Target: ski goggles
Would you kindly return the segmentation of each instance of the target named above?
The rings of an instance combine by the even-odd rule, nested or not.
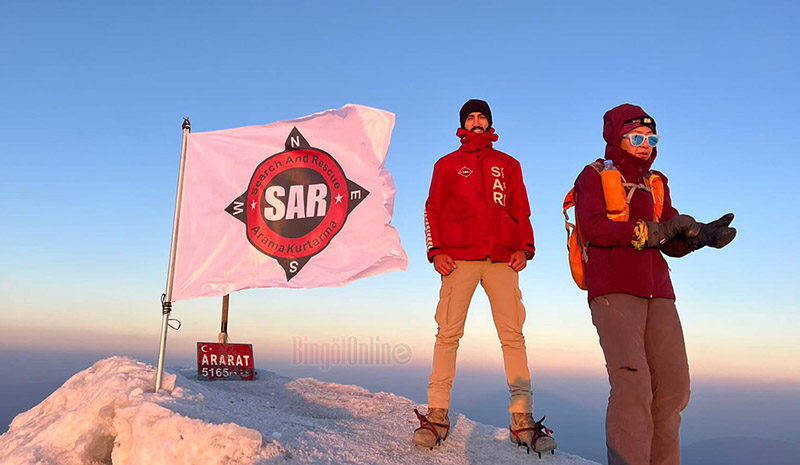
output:
[[[625,134],[622,138],[628,138],[632,146],[640,146],[647,140],[649,147],[656,147],[659,141],[660,136],[656,134],[647,135],[639,134]]]

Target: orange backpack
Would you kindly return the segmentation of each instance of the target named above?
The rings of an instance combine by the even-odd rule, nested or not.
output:
[[[645,185],[626,183],[619,171],[603,171],[603,160],[599,159],[590,165],[601,174],[601,179],[608,218],[614,221],[628,221],[629,215],[629,203],[636,188],[651,192],[654,202],[654,220],[659,223],[663,211],[664,201],[664,187],[662,178],[651,171],[645,177]],[[584,270],[585,264],[588,260],[587,248],[589,244],[584,240],[581,232],[579,219],[575,211],[575,224],[570,223],[569,219],[568,210],[576,205],[577,195],[573,187],[567,194],[563,203],[563,213],[565,217],[565,225],[567,233],[567,243],[569,264],[573,279],[580,289],[587,290]],[[613,211],[609,211],[609,205],[619,205]],[[629,188],[628,195],[625,194],[625,187]]]

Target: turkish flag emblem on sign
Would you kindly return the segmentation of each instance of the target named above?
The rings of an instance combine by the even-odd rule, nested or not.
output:
[[[242,344],[197,342],[198,379],[211,381],[216,380],[253,380],[255,372],[254,368],[252,344]]]

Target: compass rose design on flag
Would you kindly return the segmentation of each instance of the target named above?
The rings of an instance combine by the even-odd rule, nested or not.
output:
[[[261,162],[253,172],[247,190],[229,204],[225,211],[245,224],[246,236],[251,245],[261,252],[276,259],[285,272],[287,282],[299,273],[312,257],[323,251],[343,228],[348,216],[369,194],[367,190],[347,178],[341,166],[332,155],[317,147],[312,147],[295,126],[285,140],[285,150],[270,156]]]

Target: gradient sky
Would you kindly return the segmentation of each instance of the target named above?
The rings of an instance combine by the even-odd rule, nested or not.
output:
[[[190,116],[194,133],[285,120],[354,102],[392,111],[398,116],[387,163],[397,185],[394,221],[410,260],[408,270],[362,280],[341,288],[304,290],[262,289],[239,292],[231,296],[231,337],[255,344],[257,358],[288,360],[295,336],[322,343],[343,335],[412,346],[412,365],[429,366],[434,330],[433,314],[438,294],[438,276],[425,259],[422,213],[434,161],[457,147],[458,108],[470,97],[490,102],[499,139],[495,146],[521,160],[532,207],[538,254],[519,280],[529,314],[525,329],[534,373],[604,374],[603,360],[584,294],[572,284],[567,265],[561,201],[584,165],[603,155],[602,114],[624,101],[639,104],[657,119],[662,141],[655,167],[669,176],[674,206],[704,222],[730,211],[736,213],[737,240],[723,250],[703,250],[681,259],[669,259],[694,377],[800,384],[800,314],[797,301],[797,187],[798,65],[797,2],[671,2],[667,5],[623,2],[352,2],[196,2],[74,3],[33,1],[6,3],[0,8],[0,233],[1,351],[35,348],[61,352],[156,353],[170,240],[183,116]],[[220,302],[218,298],[175,303],[174,312],[184,329],[170,334],[167,364],[190,359],[196,341],[217,338]],[[501,367],[501,354],[485,296],[478,291],[460,350],[461,367]]]

